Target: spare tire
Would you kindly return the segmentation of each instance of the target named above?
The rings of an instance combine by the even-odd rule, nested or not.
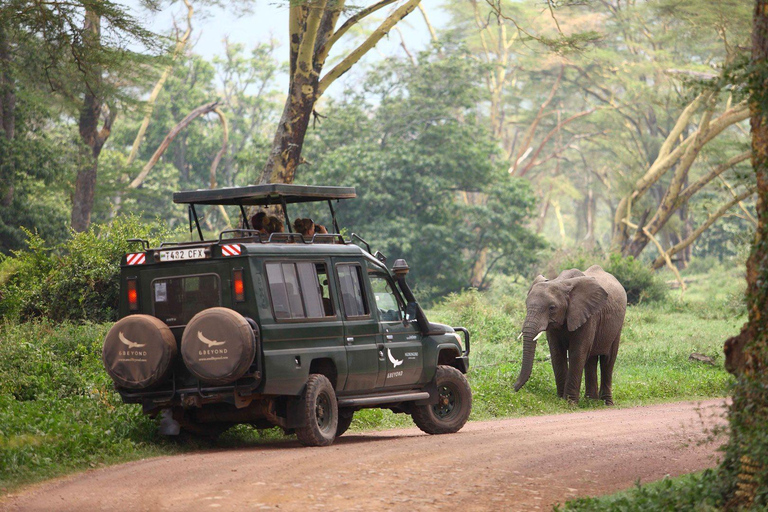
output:
[[[231,383],[243,376],[253,362],[255,355],[255,335],[249,323],[242,315],[228,308],[214,307],[203,311],[195,315],[187,325],[182,336],[181,349],[182,358],[189,371],[204,383],[215,385]]]
[[[102,352],[102,360],[108,374],[118,386],[131,389],[139,389],[151,387],[159,382],[166,376],[177,353],[177,344],[169,327],[159,319],[148,315],[137,314],[128,316],[115,323],[106,336]]]

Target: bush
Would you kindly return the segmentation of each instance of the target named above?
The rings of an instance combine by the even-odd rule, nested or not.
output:
[[[683,476],[675,479],[665,478],[658,482],[642,486],[638,484],[635,489],[608,496],[596,498],[583,498],[568,502],[563,508],[555,506],[555,511],[566,512],[587,511],[591,512],[610,511],[640,512],[692,511],[701,512],[722,510],[722,493],[717,475],[713,470],[707,470],[701,473]]]
[[[126,459],[152,454],[157,448],[144,443],[158,441],[153,420],[141,414],[141,407],[123,404],[103,369],[100,356],[102,340],[110,325],[84,324],[54,324],[48,321],[36,321],[23,324],[10,323],[0,324],[0,469],[0,491],[8,485],[59,473],[63,470],[84,467],[115,458]]]
[[[601,266],[605,271],[614,275],[626,290],[629,305],[644,302],[657,302],[665,300],[668,295],[668,288],[661,278],[647,265],[631,256],[623,257],[617,254],[605,255],[595,252],[576,251],[576,252],[561,251],[554,254],[545,268],[544,275],[550,279],[555,277],[564,270],[574,268],[584,271],[591,266],[597,264]]]
[[[142,223],[137,216],[117,217],[111,224],[95,226],[84,232],[74,234],[68,241],[53,247],[47,247],[45,240],[33,233],[28,233],[27,250],[14,252],[13,257],[5,259],[0,267],[2,279],[0,283],[0,315],[21,321],[42,317],[58,322],[65,321],[115,321],[118,302],[120,259],[126,253],[138,247],[126,241],[132,238],[146,238],[155,244],[162,238],[168,239],[173,233],[158,221],[151,224]]]
[[[647,266],[631,256],[625,258],[613,253],[603,265],[604,270],[614,275],[626,290],[628,302],[632,304],[643,302],[655,302],[662,301],[667,298],[668,290],[664,282]]]

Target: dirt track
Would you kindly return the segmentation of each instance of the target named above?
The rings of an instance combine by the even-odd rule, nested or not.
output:
[[[722,422],[723,400],[622,409],[608,409],[591,412],[469,423],[458,435],[428,436],[415,429],[344,435],[330,448],[303,448],[292,442],[151,459],[87,472],[36,486],[0,502],[1,510],[236,510],[447,510],[546,510],[573,497],[600,495],[631,487],[638,478],[642,483],[715,466],[716,443],[699,444],[706,436],[704,430]]]

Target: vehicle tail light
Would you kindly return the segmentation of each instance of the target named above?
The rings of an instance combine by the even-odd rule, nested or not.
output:
[[[138,311],[139,307],[138,301],[137,278],[127,278],[127,294],[129,309],[131,311]]]
[[[234,269],[233,272],[233,283],[234,297],[236,302],[244,302],[245,300],[244,284],[243,277],[243,269]]]

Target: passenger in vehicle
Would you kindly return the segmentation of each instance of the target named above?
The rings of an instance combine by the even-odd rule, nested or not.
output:
[[[282,221],[276,217],[272,216],[267,216],[264,220],[262,226],[263,230],[265,230],[266,234],[279,233],[284,232],[284,225]]]
[[[251,217],[250,223],[253,230],[262,231],[265,218],[267,217],[266,212],[262,211],[259,211]]]
[[[299,218],[294,221],[294,229],[296,232],[308,237],[312,237],[316,234],[328,234],[327,230],[324,226],[319,224],[315,224],[311,218]]]

